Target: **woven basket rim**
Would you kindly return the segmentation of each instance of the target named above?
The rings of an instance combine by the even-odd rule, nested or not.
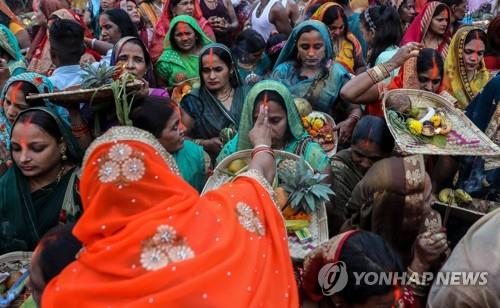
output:
[[[396,89],[385,92],[382,101],[384,116],[389,129],[397,144],[403,152],[411,154],[444,155],[493,156],[500,155],[500,147],[492,141],[462,112],[458,110],[445,98],[437,94],[423,90],[411,89]],[[462,130],[465,130],[476,137],[480,142],[482,149],[476,149],[473,151],[467,147],[440,148],[429,144],[418,147],[408,147],[406,142],[403,141],[401,136],[388,119],[387,113],[386,102],[389,97],[397,94],[405,94],[411,98],[422,98],[427,100],[444,109],[447,113],[451,114],[458,119],[460,123],[453,122],[453,127],[458,127]]]

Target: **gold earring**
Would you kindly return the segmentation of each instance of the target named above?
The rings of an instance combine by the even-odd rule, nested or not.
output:
[[[66,161],[68,158],[66,154],[66,149],[63,149],[61,152],[61,159],[64,161]]]

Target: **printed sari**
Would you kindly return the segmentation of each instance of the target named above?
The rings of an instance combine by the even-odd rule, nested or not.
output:
[[[133,306],[180,307],[255,307],[262,305],[273,307],[298,307],[298,296],[286,236],[284,221],[270,194],[271,187],[258,171],[252,170],[229,183],[200,197],[195,190],[179,177],[177,167],[173,159],[151,134],[133,127],[113,127],[90,145],[84,158],[81,182],[81,190],[84,212],[72,232],[84,245],[77,259],[48,284],[43,294],[42,307],[82,305],[89,308],[107,305],[115,307]]]
[[[170,37],[174,35],[174,30],[178,23],[184,23],[190,26],[197,34],[201,40],[201,48],[212,42],[205,34],[199,26],[194,18],[186,15],[181,15],[174,18],[171,22],[169,30],[163,42],[165,48],[159,59],[156,63],[156,68],[160,76],[166,79],[168,87],[171,87],[178,83],[190,78],[199,78],[199,54],[193,54],[185,55],[183,54],[171,45],[170,41]]]
[[[289,89],[293,96],[307,99],[311,104],[314,110],[332,114],[342,87],[350,78],[348,73],[342,65],[336,62],[328,66],[333,56],[333,49],[329,33],[326,26],[322,22],[315,20],[308,20],[301,23],[294,28],[285,46],[281,51],[270,78],[281,82]],[[320,33],[324,41],[326,52],[325,59],[326,67],[320,75],[315,78],[302,78],[300,75],[300,69],[297,62],[297,42],[302,29],[306,27],[311,27]]]
[[[163,11],[154,29],[154,32],[150,47],[150,52],[154,64],[158,60],[164,51],[165,45],[164,46],[165,37],[170,33],[170,29],[173,28],[172,21],[173,23],[174,18],[171,14],[169,7],[170,7],[170,0],[166,0],[163,6]],[[215,36],[213,31],[207,19],[203,17],[200,5],[199,0],[194,0],[194,9],[192,18],[193,18],[201,31],[199,32],[203,32],[205,37],[208,37],[211,41],[215,41]]]
[[[28,69],[34,72],[50,76],[55,68],[52,62],[50,54],[50,41],[47,33],[49,29],[45,29],[45,34],[38,45],[32,47],[36,48],[33,53]],[[55,17],[60,19],[69,20],[76,22],[82,26],[84,30],[84,37],[89,38],[93,38],[92,34],[85,24],[81,17],[69,9],[62,8],[52,12],[49,16],[49,19]],[[96,60],[100,60],[101,56],[96,52],[90,49],[86,48],[85,53],[93,56]]]
[[[8,150],[10,147],[10,137],[12,125],[8,120],[3,109],[3,102],[9,88],[13,83],[21,81],[32,84],[37,89],[40,94],[53,92],[54,90],[53,85],[47,77],[36,73],[26,72],[28,73],[23,73],[8,79],[0,95],[0,100],[2,107],[0,107],[0,142],[4,144]],[[53,104],[48,100],[44,98],[43,102],[44,106],[56,113],[65,123],[69,125],[70,120],[68,111],[64,108]]]
[[[464,56],[465,40],[467,36],[471,31],[476,30],[482,31],[480,28],[468,26],[464,26],[457,31],[452,40],[450,46],[450,50],[445,60],[444,67],[444,87],[457,99],[460,109],[466,109],[471,100],[477,95],[488,82],[490,78],[490,74],[483,61],[481,61],[480,66],[477,70],[472,81],[468,79],[467,72],[464,61]]]
[[[328,157],[319,144],[315,143],[304,129],[302,124],[301,119],[289,90],[282,84],[278,82],[269,80],[265,80],[258,83],[249,91],[243,109],[240,123],[238,133],[234,138],[225,145],[217,158],[217,163],[226,157],[238,151],[249,149],[253,147],[249,138],[249,133],[254,125],[253,114],[255,107],[256,99],[261,92],[266,91],[275,91],[284,99],[287,116],[288,128],[291,134],[291,138],[282,150],[302,156],[316,171],[322,171],[329,165],[329,161]]]
[[[339,50],[334,52],[335,56],[335,61],[343,65],[350,73],[354,74],[355,70],[359,65],[363,64],[363,52],[362,47],[360,43],[356,37],[349,31],[346,36],[341,39],[340,46]],[[325,14],[328,9],[332,7],[336,6],[342,9],[342,6],[336,3],[329,2],[320,6],[312,16],[311,19],[320,21],[322,22]],[[335,46],[336,44],[330,34],[333,49],[335,50]]]
[[[77,190],[78,185],[77,180],[78,168],[74,168],[66,173],[58,180],[34,192],[30,192],[29,180],[24,176],[19,168],[14,164],[0,179],[0,223],[2,227],[0,231],[0,255],[12,251],[30,251],[34,249],[37,243],[43,235],[58,223],[75,222],[81,212],[80,199]],[[78,160],[83,156],[76,141],[71,134],[71,130],[58,115],[51,110],[43,107],[36,107],[28,110],[36,109],[50,115],[56,122],[71,156]]]
[[[222,129],[227,128],[232,128],[237,129],[240,124],[241,115],[245,98],[248,91],[248,87],[242,85],[236,65],[229,49],[224,45],[217,43],[211,43],[203,48],[200,52],[202,55],[208,48],[216,48],[221,50],[228,54],[232,62],[230,69],[234,72],[230,79],[235,81],[235,85],[233,99],[230,110],[229,110],[205,87],[203,78],[200,78],[200,87],[194,89],[182,99],[181,104],[182,109],[195,121],[194,127],[190,134],[191,137],[199,139],[209,139],[214,137],[218,137]],[[197,72],[198,76],[201,76],[202,67],[200,62]]]
[[[432,186],[430,178],[425,169],[424,160],[422,154],[405,157],[393,157],[380,160],[373,165],[354,189],[345,210],[347,220],[341,231],[358,228],[379,234],[398,251],[405,266],[410,262],[412,246],[418,234],[422,232],[422,228],[441,228],[440,218],[437,213],[431,210],[432,197],[431,190]]]
[[[147,23],[152,27],[155,28],[162,13],[162,7],[158,7],[155,3],[152,3],[155,1],[149,1],[141,0],[143,1],[139,1],[138,8],[141,16],[146,19]],[[166,4],[162,4],[163,6]]]
[[[7,64],[9,68],[10,74],[11,76],[15,76],[26,71],[26,64],[23,56],[21,53],[18,41],[14,34],[6,27],[0,24],[0,47],[3,51],[9,55],[10,59]]]
[[[433,1],[426,4],[424,8],[415,18],[406,31],[401,41],[400,46],[403,46],[410,42],[414,42],[423,43],[426,35],[429,30],[433,16],[436,10],[440,6],[445,6],[448,11],[448,16],[451,14],[450,10],[445,4],[438,1]],[[448,27],[437,49],[437,50],[442,56],[444,60],[447,56],[451,35],[450,26],[448,23]]]

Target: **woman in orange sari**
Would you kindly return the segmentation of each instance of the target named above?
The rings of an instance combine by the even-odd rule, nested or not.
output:
[[[268,168],[276,163],[268,147],[260,145],[271,143],[271,134],[267,118],[267,109],[263,108],[258,117],[259,129],[251,132],[258,144],[249,165],[249,171],[227,184],[200,197],[192,187],[179,177],[179,172],[173,159],[150,133],[131,127],[113,127],[90,146],[84,159],[81,186],[84,213],[72,232],[84,245],[76,261],[67,266],[64,271],[50,282],[43,294],[41,307],[148,307],[240,307],[298,307],[298,295],[289,253],[284,222],[280,211],[272,200],[268,180],[274,178],[275,168]]]
[[[203,17],[200,5],[199,0],[166,0],[164,5],[162,14],[155,27],[153,36],[150,47],[150,53],[154,63],[156,62],[161,55],[164,49],[163,43],[166,35],[168,33],[170,26],[170,21],[175,17],[179,15],[188,15],[194,18],[203,31],[211,40],[215,42],[215,35],[208,21]]]

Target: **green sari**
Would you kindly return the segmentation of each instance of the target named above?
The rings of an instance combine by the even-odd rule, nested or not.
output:
[[[11,76],[15,76],[26,71],[26,64],[23,56],[20,50],[19,45],[17,39],[13,33],[9,29],[3,25],[0,25],[0,48],[11,57],[7,64],[9,68],[10,74]]]
[[[324,170],[329,164],[328,157],[319,144],[315,143],[304,129],[298,112],[295,106],[294,101],[288,89],[280,82],[268,80],[264,80],[256,84],[248,93],[243,109],[238,133],[231,141],[226,144],[217,158],[217,164],[226,157],[238,151],[249,149],[253,147],[249,137],[249,131],[254,127],[253,118],[253,114],[257,96],[262,92],[268,90],[277,92],[284,99],[287,116],[288,127],[292,137],[285,146],[283,150],[303,157],[315,170],[320,171]]]
[[[77,178],[78,168],[74,168],[61,177],[59,181],[54,182],[34,192],[30,192],[29,181],[15,164],[0,178],[0,254],[18,250],[27,251],[32,251],[42,236],[53,227],[61,222],[75,222],[81,212],[81,203],[77,190]],[[71,157],[80,162],[83,154],[71,134],[71,129],[51,110],[44,107],[37,107],[22,112],[21,114],[34,109],[47,113],[56,121],[64,139]]]
[[[227,53],[232,62],[229,69],[233,71],[230,77],[231,84],[234,89],[233,99],[229,111],[205,86],[202,77],[200,81],[200,87],[194,89],[188,94],[184,96],[181,102],[181,107],[194,121],[194,126],[189,135],[196,139],[208,139],[219,136],[222,129],[230,127],[236,129],[239,125],[245,98],[249,87],[242,85],[236,64],[231,55],[231,51],[224,45],[217,43],[212,43],[205,46],[199,53],[203,54],[210,48],[222,50],[223,52]],[[199,75],[201,76],[202,67],[200,62],[199,69]]]
[[[205,184],[207,175],[206,170],[206,159],[211,160],[205,153],[202,147],[189,140],[185,140],[183,148],[176,152],[172,154],[176,162],[182,177],[187,182],[201,193]]]
[[[166,79],[168,87],[170,87],[182,80],[194,78],[199,78],[198,68],[199,66],[199,55],[184,55],[172,46],[170,42],[170,37],[174,35],[174,31],[178,23],[182,22],[188,24],[197,34],[197,35],[201,40],[201,47],[203,47],[211,42],[211,41],[191,16],[184,15],[180,15],[171,20],[169,30],[164,41],[164,51],[156,63],[156,68],[160,76]]]

